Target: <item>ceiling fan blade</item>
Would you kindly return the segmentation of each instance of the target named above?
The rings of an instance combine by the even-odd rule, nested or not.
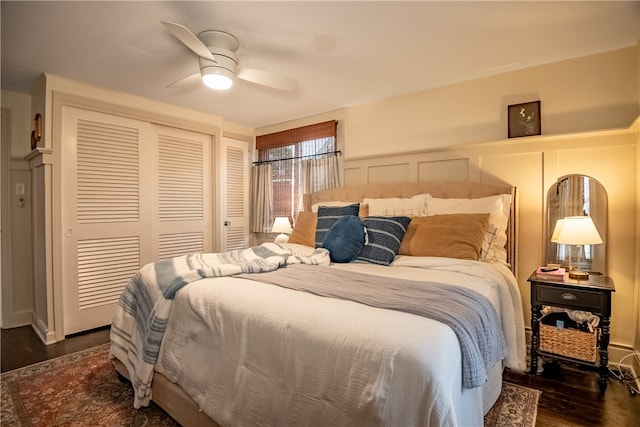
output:
[[[191,81],[195,81],[196,79],[201,78],[201,74],[202,73],[198,72],[181,78],[171,83],[166,86],[168,88],[176,86],[181,86],[186,83]]]
[[[237,78],[261,85],[285,91],[293,91],[297,88],[298,84],[297,80],[289,77],[268,71],[250,68],[242,68],[237,73]]]
[[[177,38],[190,49],[199,56],[210,60],[216,63],[217,61],[204,43],[197,38],[191,31],[184,26],[179,24],[167,21],[161,21],[162,24]]]

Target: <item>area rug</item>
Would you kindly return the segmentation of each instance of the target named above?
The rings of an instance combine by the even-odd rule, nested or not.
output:
[[[155,404],[139,410],[133,409],[133,391],[130,385],[119,380],[114,367],[108,359],[109,343],[93,348],[4,373],[0,376],[1,400],[1,412],[0,425],[5,426],[145,426],[179,426],[166,413]]]
[[[132,408],[133,393],[130,385],[119,380],[112,364],[108,359],[109,343],[100,346],[4,373],[0,376],[1,400],[0,425],[5,426],[112,426],[116,425],[139,426],[179,426],[163,410],[153,403],[149,407],[136,410]],[[534,426],[540,391],[504,382],[502,394],[492,409],[485,417],[485,427],[514,426]]]
[[[502,392],[494,405],[484,418],[484,427],[511,427],[516,426],[525,427],[533,427],[536,423],[537,409],[539,397],[542,391],[507,382],[503,382]]]

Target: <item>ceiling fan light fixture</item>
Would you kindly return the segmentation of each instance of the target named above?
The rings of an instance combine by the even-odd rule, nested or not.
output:
[[[295,91],[298,85],[298,80],[265,70],[249,68],[238,69],[238,58],[235,52],[239,47],[239,40],[231,34],[218,30],[209,30],[201,32],[197,37],[185,26],[167,21],[161,21],[164,26],[180,41],[187,47],[198,55],[202,80],[206,86],[215,90],[227,90],[233,86],[235,78],[275,89],[287,91]]]
[[[208,87],[215,90],[227,90],[231,88],[233,84],[234,74],[230,71],[224,68],[216,67],[208,67],[203,69],[202,70],[202,79],[204,84]]]

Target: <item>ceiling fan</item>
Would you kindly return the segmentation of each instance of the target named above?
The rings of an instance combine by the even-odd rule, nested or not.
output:
[[[223,90],[229,89],[233,84],[235,78],[237,78],[257,84],[285,91],[292,91],[296,89],[298,83],[295,79],[269,71],[251,68],[238,68],[238,59],[235,52],[239,46],[238,39],[226,32],[217,30],[202,31],[197,37],[183,25],[167,21],[161,21],[164,26],[178,39],[190,49],[198,55],[201,76],[204,84],[212,89]]]

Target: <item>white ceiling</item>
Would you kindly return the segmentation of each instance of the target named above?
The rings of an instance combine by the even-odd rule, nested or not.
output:
[[[537,65],[636,45],[640,34],[640,2],[597,1],[577,2],[481,2],[390,1],[322,2],[297,1],[275,2],[219,1],[65,2],[1,1],[1,85],[4,90],[29,93],[42,72],[131,93],[221,116],[227,120],[254,128],[395,96]],[[205,87],[199,79],[168,87],[173,82],[198,71],[197,57],[166,30],[160,20],[167,20],[185,25],[194,33],[214,29],[230,32],[240,40],[239,56],[240,66],[266,69],[300,79],[296,92],[287,93],[238,80],[228,92],[217,92]]]

